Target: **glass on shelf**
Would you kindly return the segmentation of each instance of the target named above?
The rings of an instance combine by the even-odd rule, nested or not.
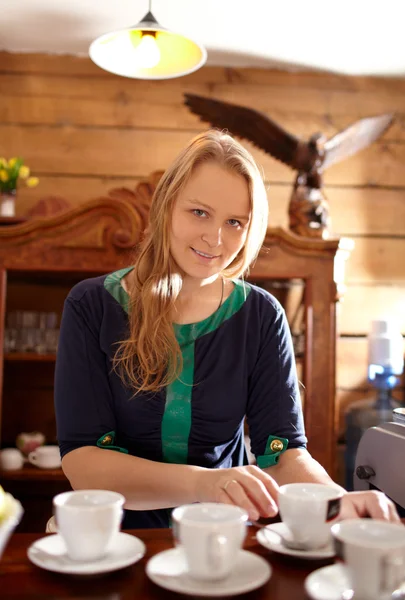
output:
[[[56,354],[59,333],[57,313],[53,312],[23,311],[10,311],[6,317],[6,325],[4,341],[4,351],[7,353],[23,353],[52,354]]]
[[[4,349],[5,353],[14,352],[18,352],[18,330],[15,328],[6,328],[4,336]]]

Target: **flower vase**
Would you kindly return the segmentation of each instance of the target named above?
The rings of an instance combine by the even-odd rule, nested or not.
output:
[[[15,217],[15,202],[16,192],[17,191],[13,190],[8,192],[0,192],[0,217]]]

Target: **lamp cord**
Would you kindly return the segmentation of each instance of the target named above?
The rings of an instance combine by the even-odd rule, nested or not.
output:
[[[149,0],[149,8],[148,12],[151,12],[151,8],[152,0]]]

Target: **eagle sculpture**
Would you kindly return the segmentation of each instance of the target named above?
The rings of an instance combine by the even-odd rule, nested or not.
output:
[[[328,204],[322,190],[322,173],[330,166],[358,152],[378,139],[393,123],[394,118],[392,114],[363,118],[328,139],[321,133],[316,133],[307,140],[303,140],[288,132],[265,114],[256,110],[222,101],[187,93],[185,97],[185,104],[204,121],[217,128],[226,129],[233,135],[246,139],[275,158],[297,171],[289,206],[289,227],[295,233],[302,236],[324,238],[328,238],[330,221]]]

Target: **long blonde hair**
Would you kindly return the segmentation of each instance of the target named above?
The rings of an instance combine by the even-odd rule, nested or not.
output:
[[[113,363],[123,382],[135,390],[135,394],[142,392],[154,392],[171,383],[178,377],[182,369],[182,354],[174,332],[172,317],[174,304],[181,289],[182,281],[170,252],[170,237],[171,217],[175,200],[190,178],[196,167],[205,162],[214,162],[225,169],[244,177],[248,185],[251,209],[251,216],[245,244],[233,261],[222,271],[222,276],[228,279],[240,277],[256,257],[264,240],[267,226],[268,206],[266,191],[257,165],[249,152],[228,134],[215,130],[209,130],[195,137],[180,153],[159,181],[152,200],[147,231],[135,261],[130,288],[129,337],[120,342]]]

